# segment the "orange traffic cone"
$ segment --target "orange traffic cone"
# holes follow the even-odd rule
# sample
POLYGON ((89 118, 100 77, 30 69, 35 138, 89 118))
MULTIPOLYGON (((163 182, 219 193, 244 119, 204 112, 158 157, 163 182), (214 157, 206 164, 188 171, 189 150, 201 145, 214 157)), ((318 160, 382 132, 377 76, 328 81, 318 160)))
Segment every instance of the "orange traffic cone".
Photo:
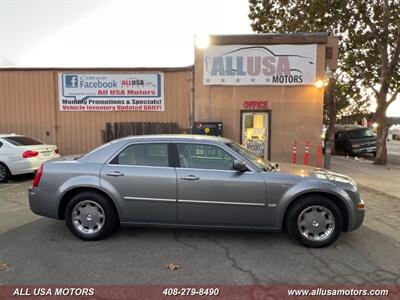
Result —
POLYGON ((297 142, 295 139, 292 152, 292 164, 296 164, 297 160, 297 142))
POLYGON ((304 165, 308 165, 309 163, 309 141, 307 140, 305 144, 304 160, 304 165))

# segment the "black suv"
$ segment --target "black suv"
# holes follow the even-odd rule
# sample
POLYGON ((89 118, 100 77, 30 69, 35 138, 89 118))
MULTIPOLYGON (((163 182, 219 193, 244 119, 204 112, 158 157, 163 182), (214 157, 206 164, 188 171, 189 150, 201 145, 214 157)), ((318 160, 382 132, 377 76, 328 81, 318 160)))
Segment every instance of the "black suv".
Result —
POLYGON ((376 137, 374 133, 368 128, 356 125, 336 125, 334 129, 335 134, 334 138, 335 148, 335 153, 342 153, 346 155, 357 155, 367 153, 371 153, 376 156, 376 137))

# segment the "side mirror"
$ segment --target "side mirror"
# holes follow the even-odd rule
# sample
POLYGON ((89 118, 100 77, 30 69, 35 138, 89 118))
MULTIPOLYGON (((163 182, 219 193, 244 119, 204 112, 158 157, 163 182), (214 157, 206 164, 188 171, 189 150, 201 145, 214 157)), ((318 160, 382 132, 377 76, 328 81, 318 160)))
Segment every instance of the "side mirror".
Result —
POLYGON ((238 171, 240 172, 244 172, 248 170, 248 169, 244 161, 240 160, 234 160, 233 165, 233 169, 238 171))

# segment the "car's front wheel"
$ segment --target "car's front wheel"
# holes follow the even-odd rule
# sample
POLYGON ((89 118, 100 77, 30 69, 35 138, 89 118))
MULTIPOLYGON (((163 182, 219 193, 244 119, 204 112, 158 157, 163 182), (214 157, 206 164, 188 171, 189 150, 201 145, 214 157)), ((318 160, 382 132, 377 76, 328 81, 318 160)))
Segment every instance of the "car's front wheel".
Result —
POLYGON ((10 175, 11 175, 9 170, 5 164, 1 163, 0 164, 0 183, 3 183, 8 181, 10 177, 10 175))
POLYGON ((110 201, 100 194, 93 192, 82 192, 73 197, 68 203, 66 207, 65 221, 67 226, 72 233, 78 237, 85 240, 100 240, 110 235, 116 228, 118 224, 118 219, 117 214, 113 205, 110 201))
POLYGON ((340 235, 343 229, 343 218, 339 208, 332 200, 322 196, 307 196, 300 199, 290 208, 286 220, 286 227, 290 236, 301 244, 307 247, 316 248, 326 247, 336 241, 340 235))

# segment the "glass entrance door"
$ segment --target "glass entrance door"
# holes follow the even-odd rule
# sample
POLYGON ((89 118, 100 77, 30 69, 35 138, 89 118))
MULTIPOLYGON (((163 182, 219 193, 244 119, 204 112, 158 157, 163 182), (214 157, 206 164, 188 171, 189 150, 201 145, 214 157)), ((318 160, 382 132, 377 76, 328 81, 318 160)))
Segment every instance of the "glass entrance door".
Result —
POLYGON ((269 112, 242 112, 241 120, 242 120, 241 128, 242 144, 248 149, 258 155, 268 160, 268 156, 269 150, 268 148, 269 144, 269 112))

